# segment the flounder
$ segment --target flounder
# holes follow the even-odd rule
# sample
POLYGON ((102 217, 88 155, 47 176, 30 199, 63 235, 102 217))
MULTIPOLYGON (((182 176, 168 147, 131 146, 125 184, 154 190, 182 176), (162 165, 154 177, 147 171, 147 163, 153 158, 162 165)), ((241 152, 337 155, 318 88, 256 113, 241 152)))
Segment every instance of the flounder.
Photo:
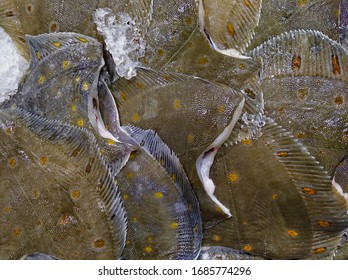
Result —
POLYGON ((348 224, 347 200, 332 184, 330 178, 320 165, 297 139, 268 118, 266 124, 261 130, 262 135, 256 139, 246 139, 239 144, 221 148, 217 154, 211 170, 211 178, 217 184, 215 193, 219 200, 231 210, 231 218, 205 231, 204 236, 203 246, 226 246, 262 257, 277 259, 320 258, 331 255, 340 242, 342 235, 348 224))
POLYGON ((215 154, 218 149, 228 138, 242 113, 246 101, 242 93, 227 87, 216 84, 194 77, 166 72, 143 69, 138 69, 138 75, 130 80, 120 79, 112 85, 111 90, 116 100, 120 114, 121 124, 132 124, 142 128, 155 130, 161 138, 178 156, 199 199, 202 212, 202 217, 205 222, 213 220, 218 216, 222 218, 229 216, 229 211, 214 198, 213 182, 209 179, 209 170, 215 154), (202 189, 201 181, 205 187, 202 189))
POLYGON ((264 42, 273 36, 279 35, 285 32, 298 29, 308 29, 320 31, 332 39, 338 41, 339 36, 338 27, 339 3, 340 0, 263 0, 262 3, 261 13, 258 26, 254 29, 255 34, 250 44, 247 49, 251 50, 264 42))
POLYGON ((34 115, 17 108, 0 110, 0 148, 1 154, 0 163, 1 185, 0 205, 1 211, 0 222, 2 226, 0 238, 0 259, 18 259, 25 255, 39 252, 62 259, 116 259, 120 257, 125 244, 126 232, 126 222, 125 213, 118 190, 117 186, 98 150, 98 146, 93 135, 85 129, 74 127, 59 121, 49 120, 34 115))
POLYGON ((202 239, 202 224, 199 204, 183 168, 176 155, 167 146, 153 130, 143 130, 134 126, 120 127, 117 108, 106 83, 102 83, 99 90, 102 117, 111 132, 118 135, 120 140, 130 144, 134 150, 125 166, 119 172, 116 177, 119 184, 128 218, 128 226, 126 246, 122 256, 127 259, 197 259, 202 239))
POLYGON ((331 175, 338 162, 347 154, 348 142, 348 97, 347 93, 348 81, 348 52, 343 47, 320 32, 298 30, 281 34, 271 39, 253 50, 252 55, 256 57, 261 57, 263 61, 260 80, 265 102, 265 112, 284 128, 291 131, 302 143, 306 145, 311 153, 331 175))
POLYGON ((241 56, 250 42, 254 35, 254 29, 258 26, 261 10, 262 0, 245 0, 241 1, 231 0, 224 0, 220 1, 210 0, 199 0, 199 12, 201 27, 202 30, 207 33, 213 44, 219 49, 223 51, 228 51, 236 56, 241 56))
POLYGON ((104 65, 102 45, 94 39, 77 33, 53 33, 27 37, 30 47, 31 57, 30 66, 19 87, 18 93, 14 97, 2 106, 4 107, 14 105, 30 112, 49 119, 59 120, 79 127, 83 127, 93 132, 110 167, 113 174, 117 173, 127 159, 131 150, 131 146, 122 144, 107 130, 100 116, 97 86, 101 69, 104 65))
POLYGON ((102 42, 102 36, 98 34, 96 26, 93 19, 93 15, 96 9, 101 8, 111 9, 115 16, 121 13, 129 14, 136 23, 139 28, 144 28, 148 25, 152 15, 152 6, 153 4, 151 0, 89 0, 62 1, 52 0, 0 0, 0 24, 16 43, 25 58, 29 59, 29 53, 24 34, 37 35, 52 32, 74 32, 97 38, 102 42))

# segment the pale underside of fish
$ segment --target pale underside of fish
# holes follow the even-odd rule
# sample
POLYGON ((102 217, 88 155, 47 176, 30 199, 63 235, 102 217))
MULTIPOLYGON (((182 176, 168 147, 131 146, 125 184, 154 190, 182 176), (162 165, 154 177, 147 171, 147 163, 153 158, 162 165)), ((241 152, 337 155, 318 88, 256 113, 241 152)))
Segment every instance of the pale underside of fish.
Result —
POLYGON ((211 170, 211 178, 216 184, 216 195, 223 204, 230 208, 233 217, 205 231, 204 235, 203 246, 227 246, 266 258, 281 259, 321 258, 330 255, 340 242, 343 233, 347 226, 348 221, 347 208, 347 198, 343 196, 341 191, 332 185, 330 178, 317 161, 311 156, 306 148, 294 137, 268 118, 266 125, 261 130, 262 136, 257 139, 247 139, 241 143, 230 147, 224 147, 217 153, 216 158, 211 170))
POLYGON ((258 27, 262 4, 262 0, 242 0, 244 1, 228 0, 217 1, 211 0, 199 0, 199 12, 201 29, 208 35, 212 43, 217 49, 233 52, 235 56, 241 56, 241 55, 249 44, 254 35, 254 28, 258 27))
POLYGON ((348 96, 346 90, 348 86, 348 72, 347 68, 348 56, 347 50, 337 43, 321 33, 316 31, 291 31, 271 39, 253 50, 252 55, 256 57, 262 57, 263 61, 260 80, 265 102, 265 112, 283 127, 291 131, 300 141, 306 145, 311 153, 331 175, 338 162, 346 155, 348 146, 348 96))
POLYGON ((243 94, 225 86, 221 86, 198 78, 178 74, 142 69, 138 69, 138 75, 130 80, 120 79, 112 86, 111 90, 116 99, 122 124, 132 124, 145 129, 152 129, 156 131, 164 142, 177 154, 201 203, 203 220, 208 221, 212 219, 217 215, 224 217, 227 213, 223 211, 216 213, 216 205, 219 209, 224 206, 219 204, 217 200, 213 203, 213 190, 210 181, 206 184, 209 175, 202 169, 210 165, 217 150, 228 138, 233 128, 241 115, 245 101, 243 94), (205 185, 203 189, 201 182, 205 185), (199 93, 196 88, 200 88, 199 93), (202 203, 203 199, 207 203, 202 203))
POLYGON ((30 66, 27 73, 23 77, 17 94, 3 106, 16 106, 43 117, 62 121, 80 127, 84 127, 94 134, 101 149, 101 153, 105 156, 113 174, 117 174, 127 159, 131 150, 130 145, 115 142, 119 142, 105 127, 100 116, 97 84, 99 79, 100 71, 104 64, 101 44, 94 39, 77 33, 54 33, 28 37, 31 54, 30 66))
POLYGON ((118 259, 121 255, 125 244, 126 232, 126 218, 117 186, 98 150, 96 142, 92 134, 83 129, 33 115, 20 109, 5 109, 0 111, 0 129, 1 139, 0 148, 2 156, 0 161, 1 185, 0 205, 1 211, 0 221, 1 225, 0 250, 0 259, 18 259, 25 255, 39 252, 53 256, 60 259, 118 259))

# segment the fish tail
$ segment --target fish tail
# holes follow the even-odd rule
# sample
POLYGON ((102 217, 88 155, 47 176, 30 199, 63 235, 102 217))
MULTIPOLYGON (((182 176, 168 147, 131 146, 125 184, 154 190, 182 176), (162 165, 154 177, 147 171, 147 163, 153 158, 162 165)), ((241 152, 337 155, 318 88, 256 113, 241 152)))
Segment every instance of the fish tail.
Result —
POLYGON ((30 56, 29 54, 29 50, 27 42, 19 20, 15 2, 12 0, 0 0, 0 25, 11 38, 14 42, 18 50, 23 57, 28 61, 30 56))

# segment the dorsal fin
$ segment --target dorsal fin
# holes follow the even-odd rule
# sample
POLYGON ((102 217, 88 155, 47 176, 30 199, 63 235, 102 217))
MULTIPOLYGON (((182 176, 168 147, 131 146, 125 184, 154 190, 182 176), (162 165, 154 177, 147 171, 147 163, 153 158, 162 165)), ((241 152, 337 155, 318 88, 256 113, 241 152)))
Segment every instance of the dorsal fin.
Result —
POLYGON ((167 173, 175 184, 178 191, 183 200, 187 205, 189 209, 191 225, 195 230, 193 232, 193 240, 194 242, 192 251, 189 257, 192 258, 197 258, 200 248, 202 237, 202 224, 199 203, 185 172, 177 156, 162 140, 154 130, 146 130, 130 125, 123 127, 128 132, 130 136, 139 146, 156 159, 156 160, 167 173))
POLYGON ((339 243, 342 235, 348 224, 347 201, 332 185, 330 178, 317 161, 311 156, 306 148, 293 136, 270 119, 266 119, 266 124, 261 130, 260 138, 246 140, 239 144, 223 148, 218 153, 211 172, 212 179, 216 182, 216 196, 231 209, 232 217, 205 232, 203 245, 216 245, 232 247, 267 258, 321 258, 331 254, 339 243))
POLYGON ((199 13, 201 25, 201 29, 208 33, 212 41, 216 44, 219 49, 233 49, 240 53, 242 53, 249 44, 254 34, 254 28, 258 25, 261 11, 262 0, 251 1, 247 0, 243 1, 237 1, 225 0, 221 1, 209 0, 200 0, 200 11, 199 13))
POLYGON ((253 50, 251 56, 264 58, 261 74, 261 79, 267 79, 276 76, 281 77, 290 76, 288 77, 299 76, 317 76, 348 82, 348 58, 347 51, 339 44, 320 32, 311 30, 293 30, 295 31, 285 32, 280 35, 273 37, 253 50))
MULTIPOLYGON (((27 211, 25 207, 29 207, 29 211, 36 214, 24 221, 22 216, 18 222, 23 224, 23 232, 40 230, 38 235, 32 234, 33 239, 27 240, 24 233, 23 237, 27 245, 21 249, 17 248, 19 256, 37 251, 62 258, 119 258, 125 244, 126 221, 125 214, 117 186, 106 165, 105 161, 100 155, 99 149, 95 139, 91 133, 84 129, 68 125, 58 121, 49 120, 26 112, 18 108, 13 110, 7 109, 1 111, 2 127, 5 135, 0 146, 5 157, 14 157, 10 164, 8 177, 4 182, 6 188, 14 187, 18 184, 24 184, 22 189, 26 196, 20 205, 14 204, 10 196, 0 202, 5 207, 11 205, 14 213, 27 211), (49 209, 46 203, 41 203, 45 196, 47 200, 62 199, 58 204, 53 202, 49 209), (46 229, 34 229, 35 216, 46 229), (72 239, 66 236, 66 231, 77 235, 72 239), (33 204, 31 200, 33 195, 37 202, 33 204), (23 171, 15 176, 16 169, 23 171), (50 243, 51 239, 56 240, 55 244, 50 243), (39 238, 40 242, 35 243, 35 238, 39 238), (41 179, 32 179, 37 175, 41 179), (26 157, 19 157, 22 152, 26 157), (95 234, 97 239, 91 240, 95 234), (58 223, 55 218, 61 219, 58 223), (52 192, 56 194, 50 197, 52 192), (66 241, 62 243, 60 238, 66 241), (48 239, 41 240, 44 237, 48 239)), ((23 196, 22 192, 19 197, 23 196)))
POLYGON ((40 61, 51 55, 59 50, 63 51, 66 49, 77 48, 78 45, 95 44, 99 45, 96 39, 81 34, 69 32, 59 32, 61 33, 49 34, 41 34, 36 36, 26 35, 27 40, 29 44, 30 54, 30 58, 31 62, 30 65, 30 69, 34 69, 40 61))

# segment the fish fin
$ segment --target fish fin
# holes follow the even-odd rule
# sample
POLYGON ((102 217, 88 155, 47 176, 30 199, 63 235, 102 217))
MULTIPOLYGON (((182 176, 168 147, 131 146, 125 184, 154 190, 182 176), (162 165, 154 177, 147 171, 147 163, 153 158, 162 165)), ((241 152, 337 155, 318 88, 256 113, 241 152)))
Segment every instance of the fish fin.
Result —
POLYGON ((226 146, 233 145, 247 139, 253 138, 257 138, 261 132, 261 128, 265 125, 264 106, 263 93, 259 79, 258 75, 251 78, 243 89, 242 88, 241 94, 245 99, 245 103, 242 114, 235 126, 229 138, 225 143, 226 146))
POLYGON ((335 249, 339 242, 344 231, 348 225, 348 213, 347 215, 348 205, 346 200, 333 186, 327 173, 323 168, 308 151, 297 139, 284 129, 279 126, 271 119, 267 119, 266 125, 263 129, 263 133, 262 137, 268 148, 274 151, 274 155, 284 167, 293 181, 299 193, 303 199, 307 207, 312 229, 313 235, 312 247, 309 256, 311 258, 315 258, 330 254, 335 249))
POLYGON ((20 23, 17 16, 17 12, 16 5, 15 1, 11 0, 0 0, 0 25, 11 38, 14 42, 20 54, 28 61, 29 61, 30 54, 27 42, 20 23))
POLYGON ((339 26, 339 41, 342 46, 347 49, 348 49, 348 1, 346 0, 341 0, 340 3, 340 7, 339 26))
POLYGON ((91 177, 95 177, 99 178, 99 185, 94 188, 96 192, 96 197, 100 205, 104 210, 110 222, 109 227, 113 236, 115 245, 114 252, 116 257, 121 255, 123 249, 125 244, 126 229, 127 225, 126 216, 117 186, 107 167, 104 159, 100 154, 99 148, 95 139, 92 133, 85 129, 72 126, 56 120, 48 120, 44 118, 27 112, 19 108, 13 109, 7 109, 3 110, 4 114, 20 119, 21 123, 27 127, 33 133, 39 138, 47 141, 52 144, 56 144, 60 145, 62 154, 77 161, 80 165, 90 169, 88 173, 91 177))
POLYGON ((154 130, 144 130, 132 125, 126 125, 124 128, 135 142, 155 159, 167 173, 175 184, 181 196, 191 208, 190 213, 191 225, 194 229, 195 240, 192 258, 197 258, 200 250, 200 246, 202 239, 202 224, 199 203, 185 172, 177 156, 162 140, 154 130))
POLYGON ((209 37, 212 42, 220 49, 226 50, 227 49, 233 49, 240 53, 244 52, 253 37, 255 32, 254 29, 258 26, 261 12, 262 0, 250 1, 234 1, 232 4, 231 1, 224 1, 224 3, 217 2, 213 0, 200 0, 200 10, 199 17, 200 15, 201 28, 209 37))
POLYGON ((99 42, 95 39, 81 34, 70 32, 62 32, 58 33, 52 33, 36 35, 37 36, 25 35, 28 42, 30 51, 30 69, 34 69, 39 62, 44 59, 48 56, 59 50, 65 49, 77 45, 92 44, 96 44, 101 46, 99 42))
POLYGON ((263 61, 261 73, 261 80, 272 78, 276 76, 281 77, 292 76, 316 76, 348 82, 348 51, 339 44, 320 32, 311 30, 294 30, 289 32, 285 32, 280 35, 273 37, 267 41, 255 48, 250 54, 254 57, 261 57, 263 61))
POLYGON ((249 254, 241 250, 237 250, 232 248, 220 246, 204 246, 199 256, 200 261, 201 260, 254 260, 259 259, 264 260, 264 258, 263 258, 249 254))

